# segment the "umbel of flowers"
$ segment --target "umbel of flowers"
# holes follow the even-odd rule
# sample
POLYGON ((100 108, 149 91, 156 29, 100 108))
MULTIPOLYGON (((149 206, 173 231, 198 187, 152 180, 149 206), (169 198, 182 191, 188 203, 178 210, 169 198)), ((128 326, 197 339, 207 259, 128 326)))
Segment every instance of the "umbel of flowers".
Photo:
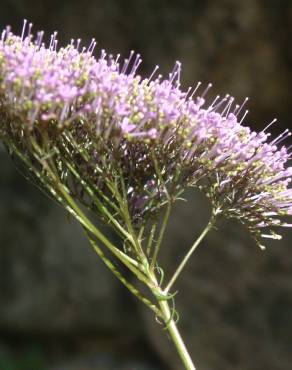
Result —
POLYGON ((289 147, 282 145, 290 133, 287 129, 273 140, 267 131, 274 121, 258 134, 242 124, 246 114, 244 107, 247 99, 240 105, 236 105, 232 96, 217 97, 207 105, 204 98, 210 86, 204 90, 197 84, 196 88, 183 91, 180 87, 181 64, 177 61, 167 80, 157 73, 158 66, 148 78, 142 79, 137 72, 142 59, 132 51, 127 59, 120 61, 120 56, 108 56, 103 49, 97 59, 93 54, 96 44, 94 39, 87 48, 82 48, 80 40, 72 40, 68 46, 59 48, 55 32, 46 46, 43 42, 43 31, 32 37, 30 24, 25 21, 21 36, 14 35, 7 27, 2 33, 0 44, 0 137, 11 155, 16 158, 26 176, 43 191, 65 208, 80 222, 97 253, 124 284, 165 322, 186 368, 195 369, 177 330, 170 303, 174 299, 169 291, 195 248, 220 217, 235 218, 246 226, 260 247, 264 249, 263 238, 281 239, 275 232, 275 227, 292 225, 282 220, 292 213, 292 191, 289 187, 292 175, 292 168, 286 165, 292 154, 289 147), (202 190, 210 200, 212 207, 209 223, 165 286, 158 282, 157 271, 162 271, 158 261, 158 253, 173 204, 188 187, 196 187, 202 190), (119 263, 123 263, 140 280, 146 284, 155 297, 154 301, 139 292, 119 271, 119 263), (95 225, 94 218, 99 217, 121 237, 122 247, 115 246, 95 225))

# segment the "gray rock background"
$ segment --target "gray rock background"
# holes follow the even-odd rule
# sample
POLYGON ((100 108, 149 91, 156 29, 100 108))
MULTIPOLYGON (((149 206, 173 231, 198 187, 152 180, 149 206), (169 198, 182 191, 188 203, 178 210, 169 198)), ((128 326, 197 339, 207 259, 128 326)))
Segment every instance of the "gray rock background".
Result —
MULTIPOLYGON (((112 276, 93 253, 76 222, 68 220, 65 212, 43 196, 17 172, 5 152, 0 150, 0 370, 121 370, 182 369, 171 346, 164 337, 164 333, 149 314, 142 308, 112 276)), ((274 134, 286 127, 291 127, 292 75, 291 69, 292 53, 291 33, 292 27, 292 3, 288 0, 247 0, 243 2, 234 0, 207 1, 201 0, 97 0, 71 1, 0 0, 0 27, 11 24, 14 30, 20 30, 23 17, 27 18, 35 24, 35 29, 43 29, 49 33, 58 29, 60 42, 67 42, 72 37, 81 37, 86 43, 92 36, 97 39, 99 47, 114 53, 122 52, 125 57, 132 48, 141 53, 144 61, 141 74, 149 74, 155 64, 160 64, 162 72, 167 74, 176 59, 182 60, 184 66, 183 79, 185 86, 195 84, 197 80, 215 84, 210 96, 220 93, 232 93, 238 100, 250 96, 248 124, 261 129, 275 116, 279 118, 279 123, 274 129, 274 134)), ((197 252, 178 284, 178 310, 181 316, 180 325, 200 370, 290 370, 292 361, 292 271, 291 232, 280 242, 274 242, 266 252, 259 251, 244 230, 234 223, 225 223, 219 230, 210 234, 197 252)), ((161 256, 166 272, 171 272, 185 249, 207 221, 209 206, 200 194, 189 194, 189 204, 179 204, 173 216, 161 256)))

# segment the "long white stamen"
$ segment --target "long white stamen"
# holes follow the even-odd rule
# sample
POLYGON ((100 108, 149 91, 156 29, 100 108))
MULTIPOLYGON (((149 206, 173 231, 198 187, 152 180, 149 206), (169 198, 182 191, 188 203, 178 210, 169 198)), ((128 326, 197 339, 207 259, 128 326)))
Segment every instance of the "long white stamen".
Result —
POLYGON ((220 97, 220 95, 217 95, 209 107, 209 110, 212 110, 213 106, 217 101, 220 97))
POLYGON ((228 93, 224 98, 220 99, 222 100, 220 101, 215 105, 213 106, 211 110, 214 111, 218 110, 222 105, 223 103, 227 101, 230 95, 228 93))
POLYGON ((201 96, 201 98, 204 98, 207 94, 208 92, 211 88, 213 86, 212 83, 209 83, 203 92, 201 96))
POLYGON ((276 142, 276 145, 278 145, 282 142, 286 140, 286 139, 292 135, 292 133, 290 131, 285 135, 280 139, 280 140, 276 142))
POLYGON ((277 122, 277 120, 275 117, 262 131, 263 133, 269 128, 276 122, 277 122))
POLYGON ((52 50, 53 48, 55 39, 57 35, 57 34, 56 30, 51 36, 49 47, 49 50, 52 50))
POLYGON ((196 86, 189 98, 191 100, 198 89, 201 85, 202 83, 199 81, 196 86))
POLYGON ((178 61, 176 61, 175 65, 172 72, 169 75, 169 80, 170 84, 173 84, 174 79, 177 77, 177 86, 179 86, 180 82, 181 63, 178 61))
POLYGON ((22 32, 21 37, 21 41, 23 41, 26 29, 27 21, 28 20, 24 19, 23 24, 22 32))
POLYGON ((30 37, 33 24, 31 23, 29 23, 29 25, 27 37, 30 37))
POLYGON ((91 54, 92 54, 96 46, 96 42, 94 38, 92 38, 90 45, 88 47, 87 52, 91 54))
POLYGON ((138 68, 142 62, 142 59, 140 58, 140 54, 137 54, 131 70, 129 74, 131 75, 136 73, 136 72, 138 68))
POLYGON ((42 41, 44 35, 44 31, 41 31, 37 33, 36 47, 37 46, 39 48, 41 47, 42 41))
POLYGON ((244 114, 239 123, 241 124, 245 118, 246 116, 249 112, 249 110, 246 110, 244 114))
POLYGON ((279 139, 280 139, 284 136, 289 132, 289 129, 286 129, 276 137, 270 144, 271 145, 276 145, 279 139))
POLYGON ((231 96, 227 103, 221 114, 223 117, 225 113, 225 117, 227 117, 231 107, 234 100, 233 96, 232 98, 231 96))
POLYGON ((235 111, 234 113, 237 117, 241 111, 242 110, 244 106, 247 102, 249 99, 249 97, 246 97, 242 104, 241 103, 241 107, 240 105, 238 109, 235 114, 235 111))
POLYGON ((157 64, 154 69, 150 75, 148 79, 148 84, 150 82, 159 68, 159 67, 157 64))
POLYGON ((132 58, 134 54, 134 50, 131 50, 130 54, 128 58, 124 60, 124 63, 121 73, 126 73, 127 70, 132 58))
POLYGON ((81 43, 81 39, 79 39, 81 38, 77 39, 76 46, 76 50, 79 51, 79 48, 81 43))

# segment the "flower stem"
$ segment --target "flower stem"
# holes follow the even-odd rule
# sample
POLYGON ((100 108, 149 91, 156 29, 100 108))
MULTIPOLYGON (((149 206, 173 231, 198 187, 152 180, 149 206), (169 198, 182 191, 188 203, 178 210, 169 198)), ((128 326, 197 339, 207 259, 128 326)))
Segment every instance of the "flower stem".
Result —
POLYGON ((163 300, 159 299, 158 302, 161 310, 162 316, 166 326, 166 328, 171 338, 171 339, 175 346, 183 364, 186 370, 196 370, 196 369, 190 356, 181 336, 174 320, 172 317, 171 311, 167 300, 163 300))
POLYGON ((174 273, 168 284, 164 290, 165 293, 168 293, 171 288, 177 279, 184 268, 186 264, 195 250, 213 226, 215 221, 215 217, 212 217, 208 224, 194 243, 188 252, 183 259, 174 273))
POLYGON ((169 218, 171 211, 171 203, 168 203, 160 231, 157 242, 155 246, 154 252, 152 258, 151 264, 151 268, 153 269, 156 263, 158 254, 162 240, 164 235, 169 218))
POLYGON ((102 260, 104 263, 113 273, 130 292, 134 295, 153 311, 154 311, 156 315, 160 317, 161 313, 157 306, 151 302, 151 301, 141 294, 141 292, 128 281, 117 268, 111 260, 105 256, 104 252, 102 250, 91 236, 87 229, 83 227, 85 233, 89 241, 97 254, 102 260))

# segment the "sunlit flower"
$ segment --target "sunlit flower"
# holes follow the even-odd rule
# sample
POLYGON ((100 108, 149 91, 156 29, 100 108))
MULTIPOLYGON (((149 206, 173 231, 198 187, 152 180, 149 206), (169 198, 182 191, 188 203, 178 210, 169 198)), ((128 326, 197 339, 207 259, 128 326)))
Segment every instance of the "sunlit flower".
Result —
POLYGON ((100 192, 115 204, 114 194, 108 189, 108 183, 117 181, 117 186, 124 192, 129 204, 130 217, 139 225, 158 215, 161 208, 168 202, 172 202, 189 186, 198 187, 206 193, 213 205, 213 214, 239 219, 248 228, 261 247, 261 237, 281 238, 272 229, 276 226, 292 226, 282 221, 282 216, 292 215, 292 191, 289 187, 292 175, 292 167, 286 166, 292 154, 282 143, 290 134, 287 130, 273 140, 267 132, 268 127, 258 134, 242 124, 245 117, 244 104, 235 105, 234 98, 228 95, 222 98, 218 96, 209 105, 204 100, 210 85, 200 93, 200 82, 196 87, 185 92, 180 87, 181 64, 177 62, 168 79, 157 76, 157 66, 149 78, 143 79, 136 73, 142 60, 132 52, 124 62, 120 63, 120 57, 107 56, 103 50, 98 58, 93 56, 95 40, 86 48, 81 49, 80 40, 74 41, 64 48, 58 48, 55 32, 48 47, 42 41, 43 33, 39 32, 35 39, 31 34, 31 27, 25 24, 22 35, 16 36, 7 29, 3 31, 0 43, 0 114, 1 120, 0 137, 12 151, 11 141, 33 160, 35 155, 27 137, 33 136, 48 154, 53 153, 61 179, 76 197, 91 208, 96 207, 84 195, 84 186, 76 183, 76 176, 68 176, 70 162, 87 185, 91 186, 100 198, 100 192))

